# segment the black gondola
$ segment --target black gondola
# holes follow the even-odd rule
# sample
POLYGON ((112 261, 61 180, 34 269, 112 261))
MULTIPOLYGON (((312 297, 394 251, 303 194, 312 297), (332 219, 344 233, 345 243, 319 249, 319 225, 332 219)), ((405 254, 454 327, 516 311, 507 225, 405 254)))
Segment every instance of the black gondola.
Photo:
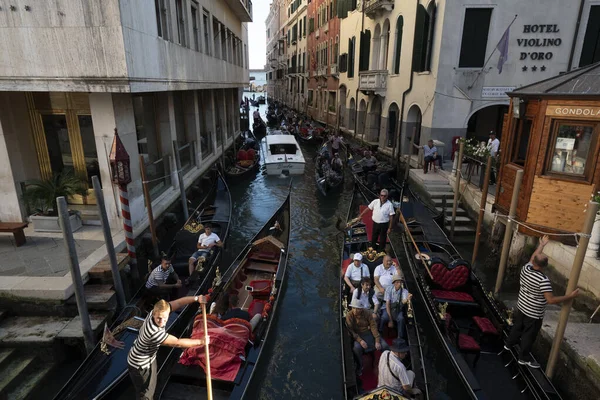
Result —
MULTIPOLYGON (((131 389, 132 385, 128 376, 127 355, 138 334, 138 329, 157 298, 147 295, 143 285, 133 299, 121 313, 112 326, 112 332, 116 340, 124 343, 124 349, 110 349, 102 341, 98 344, 56 396, 54 400, 69 400, 113 398, 131 389)), ((229 189, 221 174, 216 171, 211 171, 213 183, 209 192, 176 235, 169 252, 174 267, 181 278, 189 275, 188 266, 188 258, 195 250, 203 224, 211 223, 214 232, 220 236, 221 240, 225 241, 228 235, 231 215, 231 198, 229 189)), ((203 264, 203 268, 197 279, 192 280, 185 295, 196 295, 207 291, 215 274, 215 266, 221 257, 222 248, 215 246, 203 264)), ((198 304, 192 304, 171 314, 167 323, 167 332, 173 336, 180 337, 198 308, 198 304)), ((161 347, 157 355, 157 364, 160 370, 173 348, 161 347)))
POLYGON ((491 292, 487 291, 468 261, 462 259, 441 228, 434 220, 429 210, 409 191, 405 191, 406 201, 401 205, 406 218, 414 217, 408 232, 404 231, 404 249, 409 260, 410 270, 417 282, 418 292, 448 357, 461 379, 462 383, 472 399, 519 399, 556 400, 562 398, 543 371, 518 364, 516 352, 504 350, 503 346, 508 335, 510 323, 505 313, 495 300, 491 292), (431 276, 426 270, 421 259, 426 260, 431 276))
POLYGON ((265 96, 262 95, 258 97, 256 101, 258 105, 262 104, 266 104, 266 100, 265 96))
MULTIPOLYGON (((371 356, 364 353, 363 358, 364 369, 361 376, 358 378, 352 349, 354 340, 347 330, 345 322, 348 309, 349 292, 343 277, 352 260, 352 254, 359 252, 363 255, 362 262, 368 266, 373 280, 374 269, 382 263, 385 253, 375 253, 369 247, 372 221, 369 212, 364 215, 361 221, 352 220, 352 217, 358 215, 367 206, 370 201, 355 189, 346 220, 351 226, 346 228, 343 247, 341 253, 340 285, 339 296, 341 306, 340 313, 341 348, 343 364, 344 399, 352 399, 364 391, 371 391, 377 387, 377 362, 380 355, 380 351, 375 351, 371 356)), ((414 386, 421 390, 426 400, 428 396, 428 386, 421 344, 421 335, 418 328, 416 316, 409 301, 406 311, 406 338, 411 350, 407 357, 403 362, 407 368, 415 373, 414 386)), ((390 241, 388 243, 388 254, 394 261, 396 267, 406 273, 407 267, 402 268, 399 263, 394 249, 390 241)), ((390 344, 396 332, 386 327, 382 334, 384 339, 390 344)), ((404 286, 411 294, 416 288, 404 286)))
POLYGON ((320 148, 315 159, 315 174, 316 184, 320 192, 325 196, 330 192, 338 188, 343 188, 344 176, 343 162, 340 162, 341 166, 338 168, 333 168, 329 149, 327 144, 323 144, 320 148))
MULTIPOLYGON (((228 269, 221 280, 216 280, 212 292, 213 300, 217 302, 222 296, 235 294, 239 296, 240 305, 249 303, 248 307, 244 307, 253 318, 250 323, 235 318, 231 321, 237 331, 242 331, 248 336, 248 340, 227 342, 229 348, 238 345, 239 354, 232 354, 232 360, 239 364, 239 368, 228 380, 215 378, 215 371, 219 370, 211 353, 212 390, 214 398, 225 399, 242 399, 247 397, 246 391, 252 382, 263 349, 273 329, 274 318, 282 292, 282 286, 285 282, 291 226, 290 213, 290 193, 283 204, 238 256, 228 269)), ((164 381, 159 374, 157 392, 161 393, 160 399, 166 400, 186 398, 207 399, 206 378, 203 368, 197 365, 184 365, 205 353, 203 347, 184 351, 179 364, 181 351, 175 351, 170 360, 169 367, 163 370, 164 381)), ((211 327, 220 327, 222 331, 229 321, 221 321, 217 316, 209 315, 209 333, 211 337, 211 347, 219 341, 210 331, 211 327)), ((196 337, 204 332, 200 323, 198 332, 192 328, 197 324, 192 322, 186 334, 196 337)), ((202 314, 196 316, 196 322, 202 322, 202 314)))
POLYGON ((262 119, 254 119, 254 121, 252 127, 252 131, 255 137, 259 140, 266 135, 267 131, 266 125, 262 119))
POLYGON ((260 144, 252 132, 248 132, 247 136, 240 150, 243 150, 243 153, 239 152, 236 156, 238 160, 224 172, 228 179, 233 179, 245 177, 253 175, 258 170, 260 163, 260 144), (241 156, 244 159, 240 159, 241 156))

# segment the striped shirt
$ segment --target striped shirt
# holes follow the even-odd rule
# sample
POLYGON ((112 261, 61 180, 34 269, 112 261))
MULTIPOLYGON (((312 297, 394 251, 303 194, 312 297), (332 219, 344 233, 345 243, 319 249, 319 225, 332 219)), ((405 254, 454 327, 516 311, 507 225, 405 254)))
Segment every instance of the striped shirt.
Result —
POLYGON ((154 269, 149 276, 145 286, 149 289, 160 284, 164 284, 169 276, 170 274, 174 272, 173 266, 171 265, 168 270, 164 271, 160 265, 154 269))
POLYGON ((523 314, 531 318, 538 319, 543 319, 547 302, 544 296, 544 292, 552 292, 552 288, 548 277, 540 271, 534 269, 532 263, 527 263, 522 269, 520 275, 520 287, 517 307, 523 314))
POLYGON ((159 346, 167 339, 168 335, 164 328, 159 327, 153 320, 153 312, 152 310, 146 318, 139 331, 138 336, 129 352, 127 360, 129 365, 135 368, 148 368, 155 359, 159 346))

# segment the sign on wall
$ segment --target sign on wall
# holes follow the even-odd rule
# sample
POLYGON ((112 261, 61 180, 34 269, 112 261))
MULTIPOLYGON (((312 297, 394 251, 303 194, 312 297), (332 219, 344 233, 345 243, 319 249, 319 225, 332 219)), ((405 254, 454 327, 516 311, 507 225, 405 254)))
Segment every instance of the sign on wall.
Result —
POLYGON ((545 63, 553 59, 554 53, 562 43, 562 39, 559 34, 560 30, 557 24, 527 24, 523 26, 522 36, 516 39, 520 50, 519 60, 526 63, 522 67, 522 72, 530 71, 535 72, 539 69, 543 73, 546 69, 545 63))
POLYGON ((516 87, 499 86, 489 87, 485 87, 485 85, 482 89, 481 97, 484 98, 495 98, 493 99, 502 98, 507 98, 509 97, 505 94, 508 92, 512 92, 515 88, 516 87))
POLYGON ((549 105, 546 109, 546 115, 553 116, 570 116, 589 117, 600 118, 600 107, 571 106, 559 106, 549 105))

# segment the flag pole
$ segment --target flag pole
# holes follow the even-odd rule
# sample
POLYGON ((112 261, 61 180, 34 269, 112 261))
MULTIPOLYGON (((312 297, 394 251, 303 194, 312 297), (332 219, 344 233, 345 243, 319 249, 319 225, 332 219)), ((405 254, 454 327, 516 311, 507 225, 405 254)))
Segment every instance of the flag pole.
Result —
POLYGON ((504 33, 510 28, 517 18, 519 14, 515 14, 515 16, 512 21, 509 25, 505 30, 501 38, 498 42, 494 48, 492 52, 488 57, 480 71, 479 70, 475 79, 472 83, 472 84, 467 87, 468 90, 472 89, 474 85, 480 77, 481 73, 485 68, 496 51, 498 46, 498 45, 504 36, 504 33))

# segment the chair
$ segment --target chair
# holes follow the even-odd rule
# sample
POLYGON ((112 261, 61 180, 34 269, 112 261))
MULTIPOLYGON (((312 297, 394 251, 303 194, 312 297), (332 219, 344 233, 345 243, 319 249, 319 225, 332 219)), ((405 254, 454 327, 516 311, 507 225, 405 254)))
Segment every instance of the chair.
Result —
POLYGON ((481 351, 479 343, 471 336, 467 334, 461 333, 458 326, 449 313, 445 314, 446 329, 447 333, 455 342, 456 347, 458 348, 461 353, 470 354, 474 354, 475 356, 473 362, 473 368, 475 368, 478 361, 480 357, 481 351))
POLYGON ((452 149, 451 160, 454 161, 454 158, 455 154, 459 149, 459 145, 458 140, 461 139, 462 136, 454 136, 452 139, 452 149))

